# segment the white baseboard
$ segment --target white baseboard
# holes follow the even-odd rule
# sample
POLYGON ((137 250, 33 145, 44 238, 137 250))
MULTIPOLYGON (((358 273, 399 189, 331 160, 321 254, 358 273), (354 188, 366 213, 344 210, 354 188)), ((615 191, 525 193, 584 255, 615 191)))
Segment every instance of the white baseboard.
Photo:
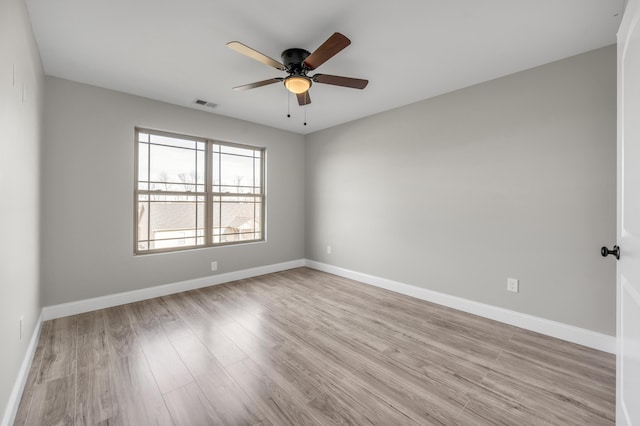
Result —
POLYGON ((0 426, 9 426, 14 424, 20 402, 29 373, 37 345, 40 336, 42 321, 42 313, 41 313, 36 323, 25 355, 12 390, 5 408, 4 414, 0 426))
POLYGON ((616 353, 616 337, 542 318, 474 301, 379 277, 358 272, 311 260, 306 260, 305 265, 311 268, 326 272, 399 293, 452 308, 550 336, 610 353, 616 353))
POLYGON ((44 307, 42 311, 42 317, 44 321, 116 306, 168 295, 233 281, 305 266, 306 261, 302 259, 220 274, 173 283, 120 293, 44 307))
POLYGON ((56 305, 43 308, 41 317, 42 321, 78 314, 195 289, 305 266, 351 279, 413 297, 512 325, 610 353, 616 353, 616 337, 550 320, 438 292, 411 285, 310 260, 300 259, 292 261, 210 276, 121 293, 56 305))

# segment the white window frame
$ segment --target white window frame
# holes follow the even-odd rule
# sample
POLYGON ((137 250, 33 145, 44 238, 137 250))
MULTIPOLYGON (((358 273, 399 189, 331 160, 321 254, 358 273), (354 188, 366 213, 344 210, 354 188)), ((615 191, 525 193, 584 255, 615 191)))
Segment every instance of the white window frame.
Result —
POLYGON ((265 223, 266 215, 265 178, 266 148, 228 142, 144 128, 135 127, 134 136, 134 236, 133 247, 135 255, 171 252, 250 243, 265 241, 265 223), (191 141, 194 141, 194 147, 199 142, 204 143, 205 184, 193 183, 194 191, 184 191, 143 189, 139 188, 141 182, 150 185, 151 170, 146 181, 141 180, 139 175, 140 143, 140 133, 191 141), (151 205, 151 197, 156 196, 184 196, 204 200, 204 235, 199 235, 196 229, 195 244, 175 247, 149 248, 152 242, 169 240, 157 240, 152 238, 150 213, 147 213, 147 238, 139 240, 139 201, 147 196, 147 206, 151 205), (238 184, 236 192, 231 191, 232 185, 222 185, 222 176, 219 175, 218 185, 214 183, 213 172, 213 157, 215 148, 221 162, 223 156, 236 154, 222 152, 224 148, 248 150, 254 152, 254 162, 259 160, 260 166, 259 186, 253 181, 251 193, 241 192, 238 184), (221 225, 222 217, 222 204, 233 198, 244 199, 251 199, 254 206, 254 219, 259 220, 259 229, 248 233, 259 234, 259 238, 255 238, 233 241, 222 241, 224 236, 240 234, 225 234, 220 232, 222 226, 218 226, 218 232, 214 234, 214 204, 217 203, 220 216, 217 223, 221 225), (140 243, 147 241, 147 249, 140 249, 140 243), (199 238, 203 243, 196 243, 199 238), (258 152, 260 157, 255 157, 258 152))

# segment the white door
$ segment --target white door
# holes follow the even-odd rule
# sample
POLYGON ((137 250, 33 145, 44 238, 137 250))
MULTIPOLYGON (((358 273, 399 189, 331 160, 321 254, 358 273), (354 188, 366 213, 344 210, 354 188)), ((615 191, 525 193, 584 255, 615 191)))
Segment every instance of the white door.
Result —
POLYGON ((617 267, 617 331, 618 343, 617 366, 617 425, 640 426, 640 0, 628 0, 618 35, 618 202, 617 237, 621 252, 617 267))

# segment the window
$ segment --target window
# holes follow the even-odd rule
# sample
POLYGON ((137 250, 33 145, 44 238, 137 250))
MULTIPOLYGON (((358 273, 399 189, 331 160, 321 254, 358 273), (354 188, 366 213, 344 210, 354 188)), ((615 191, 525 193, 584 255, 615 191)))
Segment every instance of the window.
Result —
POLYGON ((137 178, 134 185, 135 211, 135 245, 134 250, 136 254, 152 253, 264 240, 264 169, 265 149, 143 129, 135 129, 137 178))

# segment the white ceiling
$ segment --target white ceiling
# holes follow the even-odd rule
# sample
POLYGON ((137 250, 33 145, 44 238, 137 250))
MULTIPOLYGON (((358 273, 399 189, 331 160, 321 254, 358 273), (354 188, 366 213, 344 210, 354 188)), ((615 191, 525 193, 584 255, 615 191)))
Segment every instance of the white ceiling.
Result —
POLYGON ((298 0, 26 0, 46 74, 301 133, 315 131, 614 43, 622 12, 623 0, 326 0, 320 1, 298 0), (318 69, 322 73, 369 79, 369 86, 363 91, 315 83, 310 92, 312 104, 307 107, 307 126, 303 126, 304 111, 291 96, 291 118, 287 118, 287 91, 280 83, 242 92, 230 90, 235 86, 275 77, 283 77, 284 73, 252 60, 226 47, 227 41, 238 40, 277 60, 284 49, 298 47, 313 51, 336 30, 351 38, 352 44, 318 69), (213 110, 192 104, 197 97, 219 105, 213 110))

